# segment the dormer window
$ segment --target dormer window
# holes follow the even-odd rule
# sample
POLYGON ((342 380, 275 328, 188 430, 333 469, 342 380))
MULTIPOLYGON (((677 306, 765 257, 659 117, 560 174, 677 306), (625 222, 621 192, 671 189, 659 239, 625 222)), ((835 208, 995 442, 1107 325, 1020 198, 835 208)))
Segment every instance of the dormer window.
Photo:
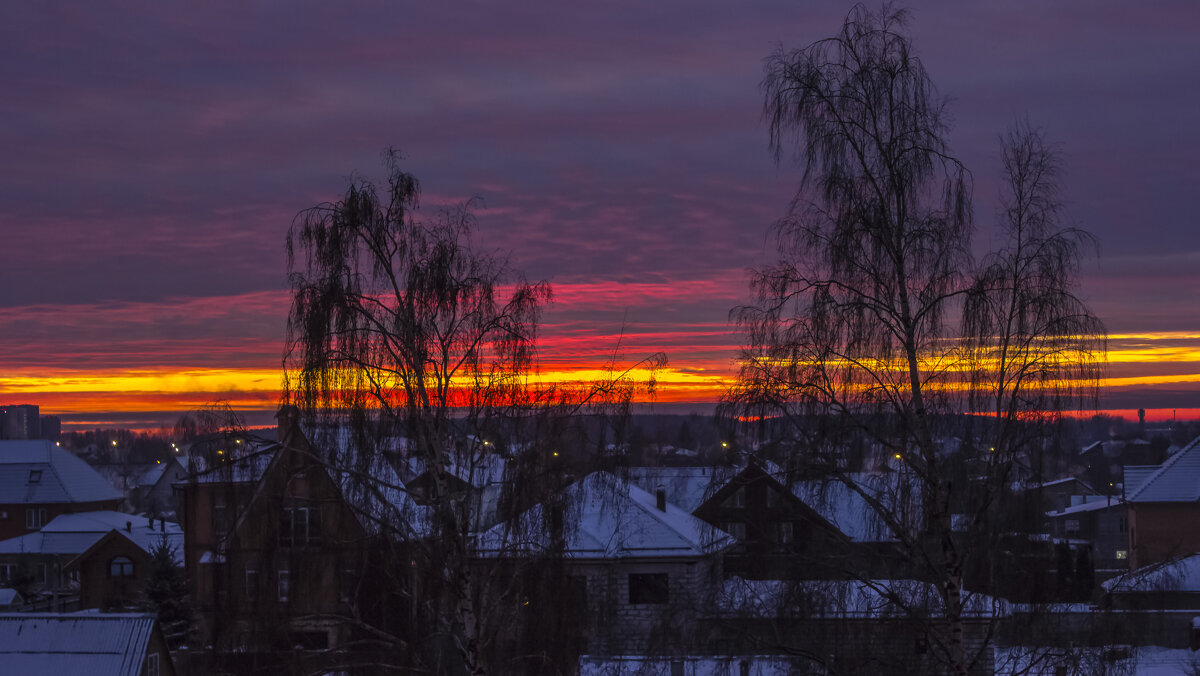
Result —
POLYGON ((32 469, 29 473, 28 479, 28 483, 32 484, 36 483, 40 483, 42 476, 43 470, 39 469, 32 469))

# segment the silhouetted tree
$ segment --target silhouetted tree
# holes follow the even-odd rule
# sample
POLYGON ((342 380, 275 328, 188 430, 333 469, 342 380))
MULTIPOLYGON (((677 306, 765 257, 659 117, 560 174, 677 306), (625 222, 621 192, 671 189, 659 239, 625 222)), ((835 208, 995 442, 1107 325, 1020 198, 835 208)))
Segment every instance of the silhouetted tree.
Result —
POLYGON ((969 250, 973 221, 970 176, 946 145, 947 111, 905 32, 906 13, 886 6, 876 13, 860 5, 851 10, 839 34, 797 50, 775 52, 765 61, 764 111, 776 160, 791 151, 804 172, 788 214, 777 226, 780 262, 757 271, 751 283, 757 302, 732 313, 746 335, 738 384, 730 391, 725 409, 748 419, 770 419, 803 440, 795 464, 823 466, 867 502, 921 576, 936 582, 942 599, 939 620, 926 623, 930 646, 954 674, 965 675, 981 653, 971 654, 964 640, 964 575, 971 556, 988 556, 955 533, 951 513, 986 514, 1017 453, 1027 449, 1030 417, 1059 410, 1094 384, 1103 343, 1102 328, 1071 292, 1082 232, 1056 230, 1055 163, 1036 132, 1021 126, 1007 137, 1003 156, 1010 193, 1004 219, 1011 244, 987 258, 977 273, 969 250), (944 445, 952 434, 963 434, 960 415, 985 400, 992 419, 973 447, 990 447, 983 486, 953 474, 944 445), (846 447, 866 438, 886 471, 867 482, 844 470, 846 447))
MULTIPOLYGON (((399 154, 390 150, 385 156, 389 179, 383 193, 367 180, 354 182, 341 200, 302 211, 288 234, 287 247, 293 298, 285 360, 285 401, 298 407, 333 471, 354 476, 355 490, 374 495, 404 488, 380 483, 380 463, 421 468, 430 480, 418 500, 429 509, 427 528, 411 523, 412 512, 373 516, 397 548, 379 567, 396 575, 413 608, 409 635, 375 631, 373 639, 404 659, 427 659, 424 669, 482 674, 508 670, 519 656, 499 650, 500 641, 531 635, 522 618, 543 623, 542 644, 514 648, 536 654, 548 674, 561 669, 572 642, 554 640, 568 627, 547 612, 533 617, 519 610, 529 597, 518 582, 527 579, 555 580, 553 553, 524 565, 543 571, 541 576, 479 563, 474 552, 476 532, 554 494, 581 467, 565 445, 579 433, 569 418, 580 409, 597 403, 626 407, 635 388, 626 371, 610 370, 611 377, 582 388, 543 386, 533 381, 539 317, 552 295, 549 284, 524 280, 500 256, 475 249, 470 240, 474 224, 471 202, 439 211, 431 220, 418 216, 418 180, 399 168, 399 154), (495 476, 499 465, 506 489, 495 506, 459 490, 464 478, 495 476), (447 664, 439 644, 458 656, 458 665, 447 664), (413 564, 418 579, 399 580, 408 574, 413 564)), ((512 538, 523 537, 514 524, 512 538)))
POLYGON ((195 618, 190 599, 190 592, 185 572, 176 562, 177 550, 163 537, 151 551, 152 560, 150 574, 144 593, 146 608, 155 612, 169 647, 173 649, 186 644, 191 634, 195 618))

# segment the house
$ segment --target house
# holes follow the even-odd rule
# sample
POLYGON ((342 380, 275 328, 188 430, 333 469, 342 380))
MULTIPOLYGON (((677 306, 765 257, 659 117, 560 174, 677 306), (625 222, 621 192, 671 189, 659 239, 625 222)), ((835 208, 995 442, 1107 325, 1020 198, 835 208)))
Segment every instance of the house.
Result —
POLYGON ((163 516, 174 517, 176 508, 172 485, 182 480, 187 475, 187 468, 179 457, 164 461, 140 465, 122 464, 93 465, 94 469, 103 476, 124 495, 124 502, 122 507, 134 513, 144 513, 158 517, 163 516))
MULTIPOLYGON (((735 538, 668 502, 663 491, 652 494, 607 472, 596 472, 565 488, 560 502, 540 504, 516 516, 513 523, 502 523, 481 534, 476 548, 482 569, 514 570, 545 555, 562 567, 560 574, 569 584, 570 602, 564 602, 562 595, 551 601, 557 609, 575 609, 577 625, 574 640, 580 653, 599 655, 642 655, 665 651, 682 654, 696 642, 691 637, 696 614, 721 579, 720 554, 735 542, 735 538)), ((545 586, 549 579, 532 579, 534 586, 545 586)))
POLYGON ((153 550, 162 543, 172 548, 182 566, 183 533, 178 524, 110 511, 61 514, 36 532, 0 542, 0 584, 20 584, 27 594, 55 594, 62 600, 78 595, 79 608, 118 608, 138 601, 149 577, 153 550))
POLYGON ((0 441, 0 541, 36 531, 61 514, 117 509, 123 497, 112 485, 82 460, 48 440, 24 440, 20 441, 0 441))
POLYGON ((278 443, 245 443, 242 455, 222 462, 175 485, 182 495, 185 538, 184 556, 200 621, 200 641, 213 647, 218 667, 236 672, 296 673, 322 669, 328 659, 337 660, 356 635, 355 624, 337 618, 385 616, 385 621, 401 622, 408 616, 391 598, 371 594, 371 583, 380 576, 407 571, 377 571, 372 553, 382 528, 409 527, 419 534, 423 510, 404 496, 399 477, 384 460, 369 468, 340 471, 331 468, 311 445, 297 423, 293 409, 285 408, 279 413, 278 443), (349 479, 362 472, 374 478, 367 488, 349 479))
POLYGON ((175 672, 172 660, 153 614, 53 613, 0 613, 0 669, 9 674, 80 674, 114 676, 174 676, 175 672))
POLYGON ((1126 499, 1129 505, 1130 564, 1133 569, 1200 552, 1200 436, 1158 465, 1130 465, 1125 468, 1126 499))
MULTIPOLYGON (((667 501, 734 536, 738 542, 725 553, 724 572, 750 577, 796 577, 817 578, 891 574, 904 576, 903 562, 893 545, 894 537, 861 494, 846 483, 833 479, 812 479, 790 482, 782 469, 752 457, 741 466, 695 467, 678 468, 636 467, 624 470, 630 481, 648 491, 664 490, 667 501)), ((853 474, 846 477, 868 493, 881 490, 889 478, 881 474, 853 474)), ((915 530, 915 505, 903 505, 913 509, 898 509, 899 520, 915 530)))
POLYGON ((1049 534, 1056 538, 1071 540, 1085 539, 1091 543, 1091 562, 1097 578, 1101 580, 1129 571, 1129 505, 1118 497, 1106 495, 1071 495, 1071 505, 1045 513, 1050 522, 1049 534))

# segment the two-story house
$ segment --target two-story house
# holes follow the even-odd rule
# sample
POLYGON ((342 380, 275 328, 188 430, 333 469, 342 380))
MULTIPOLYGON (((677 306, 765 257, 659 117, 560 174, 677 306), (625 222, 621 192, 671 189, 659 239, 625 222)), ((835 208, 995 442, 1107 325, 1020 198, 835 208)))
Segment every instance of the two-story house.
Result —
POLYGON ((84 461, 48 440, 22 440, 18 441, 0 441, 0 541, 36 531, 61 514, 117 509, 124 496, 84 461))

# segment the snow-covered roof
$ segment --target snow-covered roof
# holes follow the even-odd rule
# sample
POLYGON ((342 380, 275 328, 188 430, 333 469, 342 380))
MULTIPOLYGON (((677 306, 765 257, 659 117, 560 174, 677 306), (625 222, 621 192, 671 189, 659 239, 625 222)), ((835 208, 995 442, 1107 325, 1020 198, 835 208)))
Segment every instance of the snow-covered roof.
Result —
POLYGON ((431 510, 416 503, 405 488, 401 478, 392 465, 382 454, 376 454, 367 466, 362 468, 343 463, 341 468, 329 468, 348 506, 355 512, 365 529, 376 534, 386 525, 388 529, 401 532, 409 536, 420 537, 430 532, 431 510))
POLYGON ((155 520, 152 528, 146 517, 111 511, 96 511, 61 515, 48 522, 40 531, 0 541, 0 554, 77 555, 85 551, 111 531, 115 530, 132 541, 144 550, 150 553, 166 537, 168 544, 175 548, 176 563, 183 564, 182 557, 184 537, 181 527, 177 524, 155 520))
MULTIPOLYGON (((606 472, 594 472, 566 489, 562 498, 564 553, 568 558, 587 559, 695 557, 718 551, 734 543, 734 538, 668 502, 663 510, 658 509, 655 496, 606 472)), ((479 551, 486 556, 541 553, 549 548, 549 538, 546 526, 546 504, 534 506, 522 514, 512 523, 500 523, 479 536, 479 551)))
POLYGON ((229 461, 215 464, 211 468, 202 456, 194 456, 189 459, 194 472, 180 482, 213 483, 257 483, 279 447, 274 443, 251 445, 241 455, 229 461))
MULTIPOLYGON (((509 464, 504 457, 494 453, 477 452, 464 455, 457 453, 448 454, 449 463, 446 468, 449 474, 476 488, 481 488, 503 482, 509 464)), ((410 457, 407 461, 407 472, 413 479, 425 473, 424 459, 420 457, 410 457)))
POLYGON ((1144 567, 1102 582, 1102 586, 1111 593, 1149 592, 1166 591, 1195 593, 1200 591, 1200 553, 1144 567))
MULTIPOLYGON (((725 580, 716 601, 715 613, 722 616, 746 616, 759 618, 780 617, 822 617, 883 619, 914 617, 936 617, 941 615, 943 603, 935 584, 916 580, 811 580, 795 581, 773 580, 751 580, 732 577, 725 580)), ((998 617, 1010 611, 1005 601, 980 594, 964 593, 964 615, 972 617, 998 617)))
POLYGON ((1107 509, 1113 507, 1124 507, 1125 503, 1117 497, 1100 495, 1088 495, 1084 496, 1071 496, 1083 498, 1081 502, 1059 510, 1052 510, 1045 512, 1048 517, 1057 517, 1073 515, 1081 513, 1097 511, 1107 509))
POLYGON ((15 441, 0 441, 0 504, 37 504, 121 500, 121 493, 82 459, 46 440, 19 440, 15 441))
POLYGON ((1199 436, 1161 464, 1158 468, 1144 477, 1139 477, 1141 483, 1127 494, 1129 502, 1194 502, 1200 499, 1200 438, 1199 436))
MULTIPOLYGON (((863 495, 843 481, 832 478, 790 482, 785 470, 770 462, 756 459, 762 470, 784 486, 790 486, 790 492, 854 542, 888 541, 896 539, 863 495)), ((666 493, 667 501, 693 514, 697 509, 746 468, 746 463, 735 466, 682 467, 630 467, 624 471, 630 482, 649 492, 662 488, 666 493)), ((899 492, 895 475, 857 473, 846 475, 846 480, 856 485, 872 496, 885 497, 888 505, 899 492)), ((905 497, 914 507, 919 501, 919 493, 913 485, 909 496, 905 497)))
POLYGON ((4 588, 0 588, 0 606, 5 607, 23 603, 23 599, 16 589, 6 587, 4 588))
POLYGON ((137 676, 141 674, 155 622, 154 614, 111 614, 86 612, 69 614, 0 613, 0 663, 7 674, 103 674, 111 676, 137 676))
POLYGON ((629 467, 622 471, 631 483, 651 493, 661 488, 666 492, 667 501, 690 513, 694 512, 745 467, 716 466, 702 467, 629 467))

